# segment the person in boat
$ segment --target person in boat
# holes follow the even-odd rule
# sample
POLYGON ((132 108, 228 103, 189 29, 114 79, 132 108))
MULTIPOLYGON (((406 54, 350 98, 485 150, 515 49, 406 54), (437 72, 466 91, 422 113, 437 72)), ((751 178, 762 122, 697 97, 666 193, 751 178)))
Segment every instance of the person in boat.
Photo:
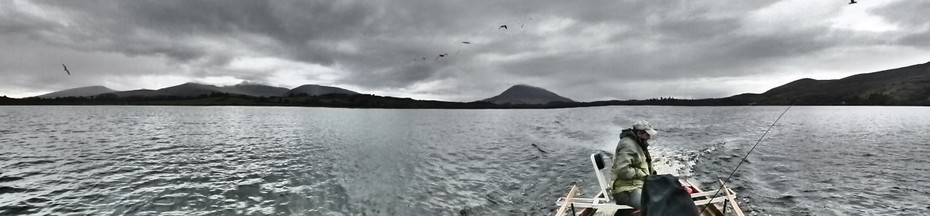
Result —
POLYGON ((632 128, 625 129, 619 134, 620 139, 614 153, 614 157, 611 173, 612 195, 616 203, 622 205, 628 205, 636 209, 642 209, 641 202, 643 184, 649 175, 655 175, 656 173, 652 164, 652 158, 648 151, 649 141, 657 133, 649 123, 643 119, 634 123, 632 128))

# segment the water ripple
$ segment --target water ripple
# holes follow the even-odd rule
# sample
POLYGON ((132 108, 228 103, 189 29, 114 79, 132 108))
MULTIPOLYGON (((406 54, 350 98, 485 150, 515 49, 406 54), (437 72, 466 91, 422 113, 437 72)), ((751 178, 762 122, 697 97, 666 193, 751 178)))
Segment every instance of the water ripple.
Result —
MULTIPOLYGON (((766 117, 775 116, 783 109, 776 107, 612 107, 548 110, 370 110, 306 108, 232 107, 0 107, 4 113, 10 113, 0 125, 0 168, 0 214, 33 215, 458 215, 547 215, 554 210, 553 200, 563 195, 572 183, 578 183, 587 197, 596 189, 587 155, 596 152, 611 152, 616 144, 616 133, 636 119, 647 118, 662 130, 653 147, 660 171, 692 178, 707 186, 727 174, 767 126, 766 117)), ((884 108, 794 108, 734 178, 731 187, 738 192, 750 215, 842 215, 888 211, 911 215, 926 212, 930 186, 926 181, 930 159, 925 132, 930 130, 925 109, 902 109, 887 113, 884 108), (875 123, 898 122, 882 128, 869 127, 875 123), (805 133, 811 128, 823 130, 817 133, 805 133), (895 146, 875 151, 875 146, 895 146)))

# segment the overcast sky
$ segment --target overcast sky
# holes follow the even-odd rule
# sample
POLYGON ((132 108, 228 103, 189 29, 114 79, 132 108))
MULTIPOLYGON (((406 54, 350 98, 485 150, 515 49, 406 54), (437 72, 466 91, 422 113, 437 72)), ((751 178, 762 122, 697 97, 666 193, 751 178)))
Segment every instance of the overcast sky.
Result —
POLYGON ((248 82, 291 88, 304 84, 329 85, 377 95, 456 101, 472 101, 491 97, 518 83, 541 87, 577 101, 666 97, 693 98, 724 97, 747 92, 758 93, 800 78, 830 79, 929 62, 930 50, 930 0, 862 0, 850 6, 845 0, 701 0, 632 1, 498 0, 448 1, 426 0, 226 1, 112 1, 100 0, 36 1, 0 0, 0 95, 27 97, 69 88, 102 85, 116 90, 157 89, 189 82, 224 85, 248 82), (67 76, 61 65, 67 65, 72 74, 67 76))

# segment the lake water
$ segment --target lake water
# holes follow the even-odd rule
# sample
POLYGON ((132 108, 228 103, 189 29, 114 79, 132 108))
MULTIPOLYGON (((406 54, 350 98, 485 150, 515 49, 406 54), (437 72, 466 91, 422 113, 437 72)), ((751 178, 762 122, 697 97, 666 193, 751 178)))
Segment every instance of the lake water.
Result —
MULTIPOLYGON (((715 180, 725 178, 785 107, 693 107, 625 106, 538 110, 414 110, 272 107, 70 106, 0 106, 0 214, 156 215, 550 215, 556 201, 574 181, 582 186, 582 195, 592 196, 596 185, 588 155, 614 149, 619 131, 640 119, 649 120, 660 131, 651 148, 661 172, 680 175, 712 188, 715 180)), ((930 215, 930 107, 792 107, 759 145, 729 183, 738 194, 748 215, 930 215)))

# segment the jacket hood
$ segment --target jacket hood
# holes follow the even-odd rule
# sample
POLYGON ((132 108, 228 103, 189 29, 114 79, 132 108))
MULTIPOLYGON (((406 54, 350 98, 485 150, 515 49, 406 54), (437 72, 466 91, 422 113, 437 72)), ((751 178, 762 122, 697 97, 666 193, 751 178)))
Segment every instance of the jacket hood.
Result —
POLYGON ((625 129, 619 134, 619 138, 630 137, 637 141, 637 137, 635 134, 632 129, 625 129))
POLYGON ((634 129, 628 128, 630 129, 623 129, 619 136, 621 140, 622 139, 625 137, 629 137, 633 140, 638 144, 643 147, 648 146, 648 142, 642 142, 638 137, 633 130, 634 129))

